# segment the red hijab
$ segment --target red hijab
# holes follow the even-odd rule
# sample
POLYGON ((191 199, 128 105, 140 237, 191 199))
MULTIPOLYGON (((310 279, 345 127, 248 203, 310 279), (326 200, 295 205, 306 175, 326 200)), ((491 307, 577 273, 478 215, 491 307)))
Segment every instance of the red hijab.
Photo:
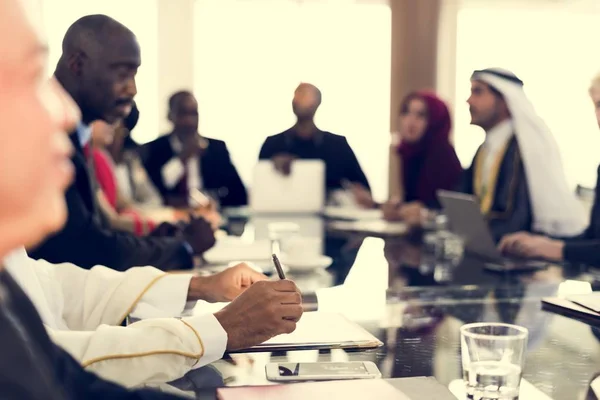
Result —
POLYGON ((446 103, 430 91, 417 91, 407 95, 402 102, 401 110, 404 110, 413 99, 420 99, 425 102, 427 110, 427 126, 424 134, 420 140, 414 143, 402 142, 397 149, 401 156, 406 196, 408 201, 418 200, 431 207, 439 207, 436 193, 438 189, 452 190, 457 189, 463 170, 449 139, 451 127, 451 117, 446 103), (414 188, 406 187, 407 182, 414 182, 414 188))

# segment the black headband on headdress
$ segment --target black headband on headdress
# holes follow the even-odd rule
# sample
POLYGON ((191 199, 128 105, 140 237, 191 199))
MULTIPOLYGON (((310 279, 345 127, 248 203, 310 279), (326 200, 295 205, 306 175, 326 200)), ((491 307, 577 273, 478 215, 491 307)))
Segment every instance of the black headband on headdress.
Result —
POLYGON ((524 85, 524 82, 515 75, 513 74, 496 69, 485 69, 483 70, 477 70, 473 72, 473 78, 477 78, 476 77, 477 74, 481 74, 483 73, 493 75, 506 80, 510 81, 519 85, 522 86, 524 85))

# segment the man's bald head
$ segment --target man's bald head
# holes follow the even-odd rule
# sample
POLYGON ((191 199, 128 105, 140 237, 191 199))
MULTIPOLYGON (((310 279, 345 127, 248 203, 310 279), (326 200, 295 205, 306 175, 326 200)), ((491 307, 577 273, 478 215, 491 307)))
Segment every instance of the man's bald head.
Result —
POLYGON ((198 131, 199 117, 197 101, 192 93, 188 91, 178 91, 169 98, 169 119, 173 124, 174 132, 181 137, 189 137, 197 135, 198 131))
POLYGON ((292 105, 294 113, 299 120, 303 120, 312 119, 321 103, 321 91, 315 86, 309 83, 301 83, 295 91, 292 105))
POLYGON ((63 57, 68 56, 76 52, 81 51, 93 53, 101 52, 111 40, 120 35, 125 36, 136 37, 127 27, 115 20, 105 15, 99 14, 82 17, 71 25, 67 31, 63 39, 62 46, 63 57))
POLYGON ((132 100, 136 93, 135 76, 141 63, 139 46, 133 32, 119 22, 105 15, 91 15, 80 18, 70 26, 63 40, 61 57, 57 66, 56 75, 59 80, 76 101, 82 110, 84 123, 99 119, 112 123, 127 116, 131 110, 132 100))

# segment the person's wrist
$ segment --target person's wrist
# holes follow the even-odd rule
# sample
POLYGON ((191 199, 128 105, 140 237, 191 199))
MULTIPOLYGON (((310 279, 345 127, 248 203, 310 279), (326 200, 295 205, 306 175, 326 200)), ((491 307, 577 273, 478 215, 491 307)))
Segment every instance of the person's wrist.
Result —
POLYGON ((210 277, 193 276, 190 282, 187 299, 189 301, 206 300, 207 295, 210 277))
POLYGON ((562 241, 555 240, 552 244, 551 249, 551 259, 558 261, 562 261, 564 258, 564 251, 565 243, 562 241))
POLYGON ((218 311, 213 314, 227 335, 227 341, 226 350, 233 350, 233 331, 232 324, 228 316, 228 312, 227 308, 225 308, 219 311, 218 311))

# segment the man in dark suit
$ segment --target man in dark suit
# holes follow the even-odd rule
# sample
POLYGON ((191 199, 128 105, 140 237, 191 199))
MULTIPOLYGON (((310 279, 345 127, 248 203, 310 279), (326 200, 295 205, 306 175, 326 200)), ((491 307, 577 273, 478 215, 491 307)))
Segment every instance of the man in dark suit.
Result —
POLYGON ((99 212, 92 190, 91 179, 83 150, 90 138, 88 124, 95 120, 103 120, 111 124, 127 116, 131 112, 133 98, 136 94, 135 76, 140 63, 140 51, 135 35, 127 28, 111 18, 101 15, 92 15, 80 19, 69 28, 63 42, 63 53, 56 68, 55 77, 75 100, 82 113, 82 123, 69 135, 75 149, 72 160, 76 170, 75 182, 67 189, 68 220, 65 227, 36 248, 30 253, 33 258, 42 258, 53 263, 70 262, 84 268, 90 268, 98 264, 105 265, 118 270, 124 270, 135 266, 152 265, 164 270, 192 268, 193 264, 192 254, 202 252, 214 245, 214 236, 209 224, 203 220, 194 220, 186 229, 182 238, 158 237, 139 238, 132 234, 111 230, 99 212))
POLYGON ((173 131, 147 144, 141 151, 145 166, 154 184, 160 192, 166 205, 177 207, 187 207, 190 191, 195 189, 208 192, 221 206, 228 207, 242 206, 248 203, 246 190, 232 161, 224 141, 203 137, 198 132, 198 104, 192 93, 182 90, 172 95, 169 101, 169 119, 173 125, 173 131))
POLYGON ((325 181, 328 194, 335 190, 345 188, 346 184, 353 186, 353 190, 370 199, 370 190, 368 181, 353 151, 345 137, 321 130, 315 125, 314 118, 321 103, 321 91, 312 84, 301 83, 295 91, 292 105, 293 111, 297 118, 296 124, 289 129, 279 134, 268 137, 261 148, 259 156, 259 160, 272 160, 277 170, 286 175, 290 173, 292 163, 294 159, 320 159, 325 163, 326 171, 325 181))

